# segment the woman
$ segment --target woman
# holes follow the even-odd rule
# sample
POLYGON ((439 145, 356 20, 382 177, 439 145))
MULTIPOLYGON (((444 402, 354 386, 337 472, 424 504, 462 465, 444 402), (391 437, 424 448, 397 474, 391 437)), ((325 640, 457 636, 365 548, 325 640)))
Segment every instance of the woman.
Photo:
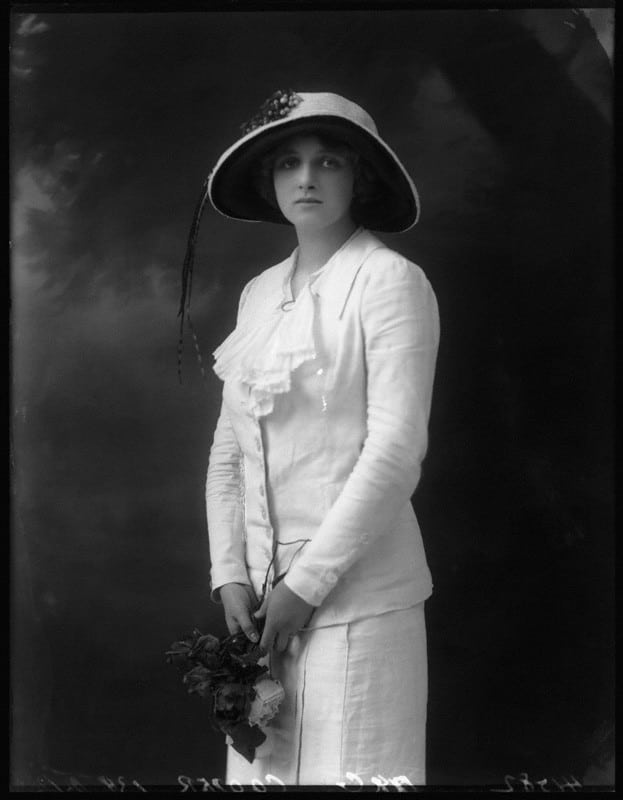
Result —
POLYGON ((336 94, 276 92, 244 129, 243 136, 221 156, 206 185, 213 207, 230 218, 292 224, 299 244, 291 256, 252 279, 242 291, 236 328, 215 352, 215 371, 224 382, 222 408, 211 449, 206 489, 213 597, 222 603, 229 632, 243 631, 267 651, 271 672, 285 686, 285 699, 252 765, 229 747, 226 781, 247 784, 273 775, 287 785, 372 783, 382 777, 424 784, 427 677, 424 602, 433 589, 419 529, 410 501, 427 447, 427 429, 439 335, 439 320, 434 292, 420 268, 387 247, 367 230, 402 231, 416 223, 420 206, 414 185, 397 157, 379 135, 371 117, 359 106, 336 94))

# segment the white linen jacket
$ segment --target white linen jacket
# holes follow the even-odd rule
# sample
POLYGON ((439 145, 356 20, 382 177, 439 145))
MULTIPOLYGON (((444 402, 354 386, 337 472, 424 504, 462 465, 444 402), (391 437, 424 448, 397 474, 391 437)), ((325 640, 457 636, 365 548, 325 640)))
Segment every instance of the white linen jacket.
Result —
POLYGON ((309 280, 294 302, 289 282, 296 265, 296 253, 249 281, 241 296, 236 329, 215 352, 215 370, 224 381, 222 405, 210 453, 206 489, 212 593, 228 581, 251 584, 260 598, 264 586, 286 571, 285 584, 315 608, 308 629, 347 622, 418 604, 432 594, 432 582, 418 525, 410 500, 418 483, 428 440, 427 431, 439 337, 439 316, 435 295, 422 270, 361 228, 309 280))

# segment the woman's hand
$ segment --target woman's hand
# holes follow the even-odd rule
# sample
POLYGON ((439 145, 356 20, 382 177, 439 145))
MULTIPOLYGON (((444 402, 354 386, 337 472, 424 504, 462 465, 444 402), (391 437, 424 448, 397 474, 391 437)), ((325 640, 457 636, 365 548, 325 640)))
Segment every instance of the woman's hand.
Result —
POLYGON ((281 580, 265 598, 260 608, 255 612, 254 617, 258 619, 265 617, 265 623, 260 645, 266 653, 274 646, 278 652, 283 652, 287 647, 289 638, 305 626, 314 610, 314 606, 310 605, 294 592, 281 580))
POLYGON ((221 586, 219 590, 225 614, 225 620, 230 634, 235 634, 242 630, 252 642, 257 642, 259 637, 252 614, 257 605, 257 598, 253 589, 250 585, 231 582, 221 586))

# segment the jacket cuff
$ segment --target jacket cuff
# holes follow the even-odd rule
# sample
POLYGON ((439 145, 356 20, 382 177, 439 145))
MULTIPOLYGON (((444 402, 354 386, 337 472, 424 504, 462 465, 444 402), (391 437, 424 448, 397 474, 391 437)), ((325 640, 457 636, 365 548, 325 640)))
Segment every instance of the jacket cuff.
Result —
POLYGON ((230 583, 237 583, 251 586, 252 585, 247 572, 245 568, 241 567, 239 568, 233 568, 226 570, 219 570, 217 578, 213 572, 210 582, 210 597, 213 603, 221 604, 220 595, 220 588, 224 585, 230 583))
POLYGON ((309 604, 316 607, 320 606, 326 597, 335 586, 339 579, 339 575, 334 569, 328 568, 319 571, 302 564, 294 564, 287 573, 283 579, 288 588, 309 604))

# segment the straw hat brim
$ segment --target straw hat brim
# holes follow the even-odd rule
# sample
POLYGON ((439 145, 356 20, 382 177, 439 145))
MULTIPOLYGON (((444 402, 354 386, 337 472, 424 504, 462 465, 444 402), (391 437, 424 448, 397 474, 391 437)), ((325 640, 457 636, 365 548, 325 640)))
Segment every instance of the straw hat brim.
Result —
POLYGON ((413 182, 396 155, 381 138, 358 124, 342 117, 330 115, 315 115, 294 119, 281 119, 261 127, 244 136, 222 155, 211 174, 208 185, 209 197, 216 210, 227 217, 248 221, 263 221, 281 224, 291 224, 280 211, 261 196, 255 186, 254 171, 258 160, 283 141, 300 133, 326 134, 345 141, 372 167, 378 179, 378 192, 372 201, 357 205, 358 223, 370 229, 386 232, 401 232, 409 229, 416 223, 419 215, 419 199, 413 182))

